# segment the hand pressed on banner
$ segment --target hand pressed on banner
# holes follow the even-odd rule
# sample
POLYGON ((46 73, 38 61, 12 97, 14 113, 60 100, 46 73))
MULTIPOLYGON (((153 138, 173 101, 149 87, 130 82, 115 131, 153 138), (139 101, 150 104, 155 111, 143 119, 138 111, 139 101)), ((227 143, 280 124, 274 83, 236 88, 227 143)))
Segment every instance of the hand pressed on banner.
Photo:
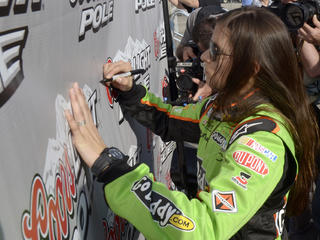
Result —
POLYGON ((65 110, 65 115, 71 130, 73 143, 84 161, 89 167, 93 167, 92 166, 101 153, 106 147, 93 121, 91 113, 84 95, 82 89, 80 89, 78 83, 74 83, 72 87, 69 91, 70 100, 73 114, 68 110, 65 110))
MULTIPOLYGON (((112 76, 116 74, 128 72, 132 70, 132 68, 129 62, 119 61, 120 62, 111 63, 107 63, 103 65, 103 73, 104 77, 108 79, 112 78, 112 76)), ((114 87, 122 91, 127 91, 131 90, 133 83, 133 78, 131 77, 124 77, 122 78, 118 78, 112 81, 113 82, 106 83, 107 86, 110 86, 110 84, 114 87)))

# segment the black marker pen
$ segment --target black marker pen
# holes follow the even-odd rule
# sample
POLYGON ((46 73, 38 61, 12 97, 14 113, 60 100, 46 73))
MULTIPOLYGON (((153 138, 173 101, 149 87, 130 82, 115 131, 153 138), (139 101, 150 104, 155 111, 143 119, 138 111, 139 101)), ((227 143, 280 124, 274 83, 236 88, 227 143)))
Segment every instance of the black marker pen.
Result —
POLYGON ((131 76, 139 74, 143 74, 147 71, 143 69, 135 69, 137 70, 132 70, 128 72, 117 74, 113 76, 114 77, 107 79, 108 78, 104 78, 103 80, 99 81, 104 84, 105 83, 110 82, 118 78, 131 76))

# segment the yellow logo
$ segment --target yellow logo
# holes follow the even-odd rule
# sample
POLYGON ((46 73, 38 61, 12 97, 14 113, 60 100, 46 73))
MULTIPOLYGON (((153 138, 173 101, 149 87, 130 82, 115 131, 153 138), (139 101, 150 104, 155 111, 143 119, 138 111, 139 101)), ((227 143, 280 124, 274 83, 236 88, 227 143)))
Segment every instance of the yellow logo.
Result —
POLYGON ((173 214, 170 218, 169 220, 170 224, 174 226, 179 229, 187 231, 190 231, 194 229, 194 225, 193 221, 186 217, 181 215, 175 214, 173 214))

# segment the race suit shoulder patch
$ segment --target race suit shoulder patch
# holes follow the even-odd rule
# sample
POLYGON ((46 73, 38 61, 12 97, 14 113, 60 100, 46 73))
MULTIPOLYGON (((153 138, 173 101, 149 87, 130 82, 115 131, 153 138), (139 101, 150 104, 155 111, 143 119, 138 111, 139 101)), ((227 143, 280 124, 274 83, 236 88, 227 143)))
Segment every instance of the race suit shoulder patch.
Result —
POLYGON ((232 155, 233 159, 237 162, 237 164, 241 165, 247 168, 252 170, 260 175, 264 176, 268 174, 269 173, 269 169, 266 163, 260 158, 251 153, 244 151, 235 151, 232 155))
POLYGON ((259 131, 266 131, 274 133, 276 133, 279 131, 279 127, 277 123, 272 119, 267 117, 261 117, 249 120, 242 123, 234 129, 231 137, 229 141, 228 148, 235 140, 244 135, 250 134, 259 131))
POLYGON ((149 211, 154 221, 158 222, 161 227, 165 227, 169 225, 179 230, 186 231, 193 231, 196 226, 193 220, 183 214, 181 210, 177 208, 173 202, 168 199, 157 192, 152 191, 152 182, 146 175, 144 177, 134 183, 131 190, 149 211))
POLYGON ((238 143, 245 145, 258 152, 263 154, 264 155, 272 161, 274 162, 277 160, 278 156, 270 150, 263 146, 258 142, 255 140, 251 138, 246 136, 241 136, 243 137, 239 138, 238 143))
POLYGON ((213 211, 216 212, 236 213, 238 211, 236 201, 236 195, 234 191, 223 192, 218 190, 213 190, 212 193, 212 197, 213 211))

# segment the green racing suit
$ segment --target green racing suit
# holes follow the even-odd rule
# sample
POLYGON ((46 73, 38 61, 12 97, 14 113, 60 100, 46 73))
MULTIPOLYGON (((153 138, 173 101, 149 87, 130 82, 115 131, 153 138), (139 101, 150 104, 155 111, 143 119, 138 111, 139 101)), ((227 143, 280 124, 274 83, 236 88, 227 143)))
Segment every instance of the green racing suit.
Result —
POLYGON ((132 117, 161 137, 164 141, 181 140, 198 143, 197 160, 197 173, 199 192, 196 198, 190 200, 183 192, 169 190, 163 183, 155 181, 152 173, 147 165, 142 163, 123 172, 115 173, 113 178, 105 183, 105 197, 111 209, 118 215, 126 219, 131 223, 148 239, 212 239, 216 240, 237 239, 287 239, 286 232, 284 225, 285 208, 290 187, 293 183, 297 172, 294 143, 281 117, 275 112, 263 111, 238 123, 229 123, 209 118, 212 107, 212 99, 208 98, 198 103, 185 106, 174 106, 167 104, 140 85, 135 85, 130 91, 121 93, 119 101, 124 112, 132 117))

